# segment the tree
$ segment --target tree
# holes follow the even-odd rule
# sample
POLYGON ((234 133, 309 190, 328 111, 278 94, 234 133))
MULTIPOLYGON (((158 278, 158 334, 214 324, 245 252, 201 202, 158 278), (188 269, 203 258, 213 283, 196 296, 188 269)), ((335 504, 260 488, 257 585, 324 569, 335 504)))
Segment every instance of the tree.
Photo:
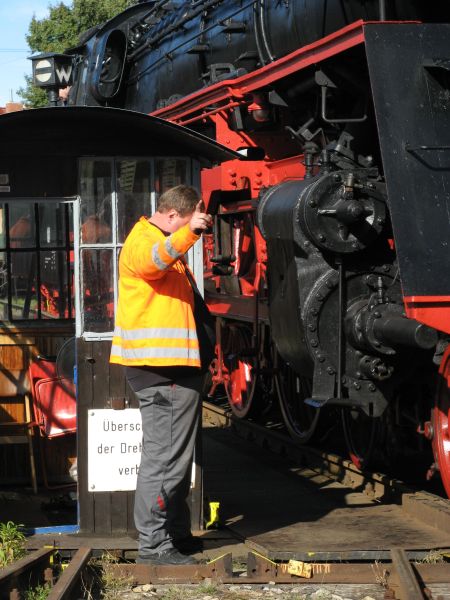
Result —
POLYGON ((47 106, 48 102, 48 98, 46 92, 41 88, 33 86, 32 81, 32 77, 28 75, 25 75, 26 85, 27 86, 19 88, 16 92, 26 106, 32 108, 38 108, 42 107, 47 106))
MULTIPOLYGON (((33 17, 29 27, 29 32, 26 38, 28 44, 33 53, 52 52, 62 52, 66 49, 77 45, 80 34, 94 26, 106 21, 122 11, 129 6, 135 3, 135 0, 73 0, 71 6, 67 6, 61 2, 49 6, 49 16, 39 20, 33 17)), ((47 105, 47 96, 43 90, 36 88, 32 85, 30 76, 26 76, 26 86, 18 90, 18 95, 22 98, 26 105, 34 108, 47 105)))

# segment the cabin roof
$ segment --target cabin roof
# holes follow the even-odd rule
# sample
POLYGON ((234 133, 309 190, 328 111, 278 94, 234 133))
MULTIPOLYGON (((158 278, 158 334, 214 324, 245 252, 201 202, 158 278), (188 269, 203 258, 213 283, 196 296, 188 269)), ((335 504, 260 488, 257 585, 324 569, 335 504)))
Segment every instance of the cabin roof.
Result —
POLYGON ((56 155, 77 156, 93 155, 106 156, 190 156, 205 162, 213 163, 242 158, 240 154, 231 150, 209 138, 189 129, 143 113, 114 108, 77 106, 38 108, 0 116, 0 156, 31 156, 35 154, 52 156, 56 155))

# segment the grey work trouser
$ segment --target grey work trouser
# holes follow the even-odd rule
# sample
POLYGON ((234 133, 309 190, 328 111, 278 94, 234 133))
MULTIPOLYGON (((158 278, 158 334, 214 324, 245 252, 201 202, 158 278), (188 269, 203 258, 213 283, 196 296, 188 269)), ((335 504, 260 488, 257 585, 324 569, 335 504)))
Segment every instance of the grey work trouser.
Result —
POLYGON ((190 534, 190 511, 186 501, 190 488, 192 460, 200 411, 200 391, 202 376, 197 376, 179 380, 176 384, 148 387, 136 393, 140 403, 143 432, 143 445, 140 468, 138 474, 134 513, 135 524, 139 534, 139 554, 143 555, 166 550, 173 547, 173 539, 182 539, 190 534))

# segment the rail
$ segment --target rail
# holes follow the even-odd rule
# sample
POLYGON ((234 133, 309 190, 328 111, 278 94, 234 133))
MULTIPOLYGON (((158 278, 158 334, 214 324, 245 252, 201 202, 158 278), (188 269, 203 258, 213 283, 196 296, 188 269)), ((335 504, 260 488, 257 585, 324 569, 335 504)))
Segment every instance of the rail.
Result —
MULTIPOLYGON (((198 565, 160 566, 144 565, 126 562, 109 565, 109 575, 128 583, 129 588, 142 584, 169 585, 184 583, 202 583, 206 580, 220 584, 239 584, 258 585, 270 582, 277 584, 348 584, 357 585, 372 584, 376 581, 385 588, 387 598, 396 598, 400 600, 421 600, 433 597, 431 589, 435 586, 440 589, 450 583, 448 563, 432 564, 419 564, 411 562, 402 547, 391 550, 391 560, 375 566, 366 562, 353 563, 309 562, 293 561, 277 563, 254 552, 247 554, 247 572, 233 572, 232 555, 228 553, 207 563, 198 565)), ((0 599, 21 600, 24 596, 23 588, 17 587, 17 578, 22 575, 44 578, 51 589, 46 600, 72 600, 85 598, 83 576, 92 552, 91 548, 79 548, 54 585, 52 570, 46 567, 42 569, 54 550, 43 549, 0 572, 0 599)))
MULTIPOLYGON (((450 555, 446 549, 439 552, 442 561, 432 565, 424 560, 429 551, 418 552, 399 547, 377 553, 376 559, 366 551, 355 552, 351 555, 336 557, 331 553, 316 552, 313 557, 294 560, 286 555, 275 560, 263 556, 247 541, 248 550, 245 572, 233 570, 233 557, 229 552, 202 564, 177 566, 158 566, 135 564, 127 551, 114 552, 113 560, 108 562, 108 573, 120 580, 126 580, 129 588, 149 583, 162 586, 183 583, 200 583, 210 580, 218 584, 259 585, 271 582, 278 584, 362 585, 380 583, 385 589, 387 598, 414 600, 439 597, 440 590, 450 587, 450 570, 446 561, 450 555)), ((302 465, 362 490, 372 496, 398 494, 403 508, 408 515, 450 532, 450 503, 431 494, 413 492, 403 483, 382 474, 362 472, 350 462, 334 454, 307 447, 299 447, 286 436, 251 422, 237 419, 225 408, 206 402, 204 406, 204 420, 214 425, 229 426, 242 437, 289 458, 300 459, 302 465)), ((91 556, 98 556, 99 550, 94 551, 87 539, 81 548, 64 545, 72 560, 61 569, 62 553, 56 561, 57 549, 52 547, 38 550, 0 571, 0 600, 24 600, 27 591, 45 583, 49 588, 48 600, 68 600, 84 598, 102 579, 102 569, 106 569, 105 561, 101 560, 94 565, 90 562, 91 556)))

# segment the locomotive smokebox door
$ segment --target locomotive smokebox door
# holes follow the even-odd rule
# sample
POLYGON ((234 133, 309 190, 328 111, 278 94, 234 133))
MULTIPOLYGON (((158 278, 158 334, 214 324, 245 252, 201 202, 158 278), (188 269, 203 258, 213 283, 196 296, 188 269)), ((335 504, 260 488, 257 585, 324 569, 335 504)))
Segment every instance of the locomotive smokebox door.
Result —
MULTIPOLYGON (((233 152, 198 134, 144 114, 109 108, 87 107, 56 107, 3 115, 0 122, 0 171, 2 175, 1 202, 15 203, 20 206, 32 207, 37 220, 35 254, 41 267, 35 270, 42 277, 52 265, 41 253, 59 250, 58 243, 51 238, 51 227, 39 227, 42 203, 63 206, 65 244, 61 250, 67 258, 67 276, 52 296, 49 281, 44 296, 43 285, 23 278, 24 294, 31 297, 23 304, 19 317, 33 319, 33 334, 45 344, 55 335, 77 338, 70 368, 76 387, 79 528, 83 533, 107 535, 134 531, 133 505, 136 477, 139 466, 142 434, 137 401, 126 383, 122 367, 109 364, 115 307, 117 303, 117 269, 119 252, 130 229, 142 215, 150 216, 154 210, 158 195, 174 185, 188 184, 198 188, 200 167, 240 157, 233 152), (74 288, 74 297, 61 309, 56 302, 65 292, 74 288), (54 315, 51 310, 51 299, 56 299, 54 315)), ((192 472, 191 510, 194 530, 202 525, 200 452, 198 450, 192 472)), ((201 290, 203 273, 201 242, 189 251, 188 259, 201 290)), ((11 316, 17 316, 17 307, 10 305, 11 316)), ((43 351, 39 344, 33 356, 43 351)))

